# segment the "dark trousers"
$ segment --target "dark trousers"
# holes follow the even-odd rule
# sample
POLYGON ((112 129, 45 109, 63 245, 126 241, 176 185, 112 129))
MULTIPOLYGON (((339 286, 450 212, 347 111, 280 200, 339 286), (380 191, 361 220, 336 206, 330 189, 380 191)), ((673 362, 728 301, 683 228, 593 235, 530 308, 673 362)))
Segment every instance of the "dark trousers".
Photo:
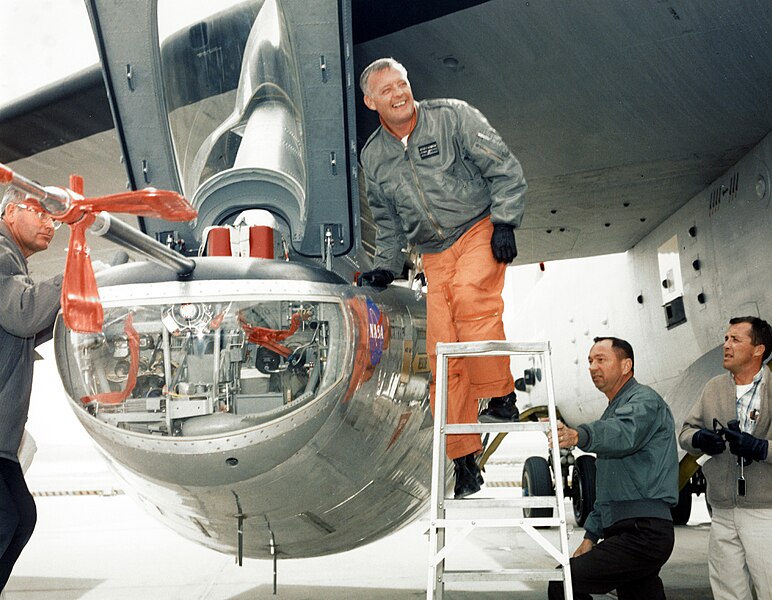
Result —
POLYGON ((0 590, 4 589, 9 578, 13 567, 32 534, 36 523, 37 517, 35 502, 27 487, 20 464, 7 459, 0 459, 0 590))
MULTIPOLYGON (((639 518, 620 521, 604 531, 604 539, 590 551, 570 561, 574 600, 591 600, 590 594, 604 594, 616 588, 619 600, 665 600, 665 594, 659 571, 670 556, 674 545, 674 529, 671 521, 652 518, 639 518)), ((548 590, 548 600, 564 600, 563 581, 551 581, 548 590)))

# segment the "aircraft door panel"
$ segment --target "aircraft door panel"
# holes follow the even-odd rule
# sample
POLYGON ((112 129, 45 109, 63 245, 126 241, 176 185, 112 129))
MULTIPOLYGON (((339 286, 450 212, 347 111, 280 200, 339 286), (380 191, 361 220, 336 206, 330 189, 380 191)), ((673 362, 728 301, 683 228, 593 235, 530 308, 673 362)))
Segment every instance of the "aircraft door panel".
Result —
POLYGON ((661 285, 662 285, 662 298, 667 328, 672 328, 686 321, 687 317, 684 308, 684 290, 679 250, 678 236, 673 236, 658 248, 657 252, 661 285))

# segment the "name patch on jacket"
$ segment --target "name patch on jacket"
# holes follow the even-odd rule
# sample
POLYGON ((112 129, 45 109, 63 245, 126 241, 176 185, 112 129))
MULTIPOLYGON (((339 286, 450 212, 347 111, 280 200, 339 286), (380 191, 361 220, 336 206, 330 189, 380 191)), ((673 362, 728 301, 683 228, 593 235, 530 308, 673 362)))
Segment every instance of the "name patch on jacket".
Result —
POLYGON ((429 143, 418 147, 420 158, 425 159, 439 154, 438 146, 436 140, 429 143))

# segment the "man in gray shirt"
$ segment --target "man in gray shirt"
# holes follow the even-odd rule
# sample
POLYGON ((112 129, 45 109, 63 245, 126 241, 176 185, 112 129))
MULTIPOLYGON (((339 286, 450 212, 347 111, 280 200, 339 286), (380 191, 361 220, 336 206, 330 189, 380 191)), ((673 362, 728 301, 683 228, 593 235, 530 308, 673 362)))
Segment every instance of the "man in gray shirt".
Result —
POLYGON ((15 188, 9 187, 3 196, 0 223, 0 590, 4 589, 15 563, 31 536, 36 522, 36 509, 34 501, 27 487, 17 455, 28 413, 32 383, 35 346, 51 338, 54 321, 60 306, 62 274, 38 285, 32 281, 29 275, 27 260, 32 254, 48 249, 57 225, 35 200, 26 196, 15 188))

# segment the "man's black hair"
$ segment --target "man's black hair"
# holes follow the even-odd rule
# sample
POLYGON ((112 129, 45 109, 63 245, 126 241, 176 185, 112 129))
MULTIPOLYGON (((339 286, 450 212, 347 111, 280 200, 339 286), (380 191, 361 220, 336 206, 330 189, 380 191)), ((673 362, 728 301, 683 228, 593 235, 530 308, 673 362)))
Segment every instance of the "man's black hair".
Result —
POLYGON ((730 319, 729 324, 733 325, 741 323, 747 323, 751 325, 751 341, 753 345, 764 345, 765 349, 762 358, 762 362, 766 361, 772 351, 772 328, 769 323, 764 320, 757 317, 748 316, 738 317, 730 319))
POLYGON ((593 342, 596 343, 608 340, 612 341, 612 347, 620 358, 629 358, 631 361, 631 373, 634 373, 634 352, 630 343, 623 339, 611 336, 599 336, 594 338, 593 342))

